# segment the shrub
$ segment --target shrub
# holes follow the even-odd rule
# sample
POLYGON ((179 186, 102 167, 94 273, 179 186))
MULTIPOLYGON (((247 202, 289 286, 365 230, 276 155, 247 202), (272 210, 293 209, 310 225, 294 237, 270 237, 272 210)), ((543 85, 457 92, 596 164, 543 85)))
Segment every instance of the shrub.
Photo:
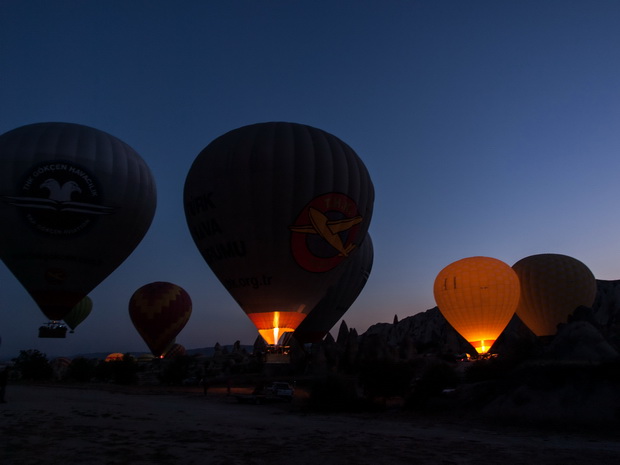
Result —
POLYGON ((95 362, 91 360, 81 357, 74 359, 69 366, 68 377, 73 380, 79 382, 87 382, 91 380, 95 375, 95 362))
POLYGON ((308 402, 308 407, 313 410, 324 411, 353 411, 360 408, 360 402, 358 398, 355 386, 355 380, 336 375, 330 375, 325 377, 316 379, 312 385, 308 402))
POLYGON ((427 407, 430 399, 441 395, 444 390, 456 388, 459 382, 459 378, 453 366, 446 362, 441 360, 435 360, 424 368, 420 374, 416 379, 411 394, 407 400, 407 406, 411 408, 418 409, 427 407))
POLYGON ((46 355, 35 349, 29 350, 21 350, 19 356, 13 360, 14 362, 14 369, 20 372, 22 378, 27 380, 38 381, 48 380, 52 377, 53 371, 47 359, 46 355))

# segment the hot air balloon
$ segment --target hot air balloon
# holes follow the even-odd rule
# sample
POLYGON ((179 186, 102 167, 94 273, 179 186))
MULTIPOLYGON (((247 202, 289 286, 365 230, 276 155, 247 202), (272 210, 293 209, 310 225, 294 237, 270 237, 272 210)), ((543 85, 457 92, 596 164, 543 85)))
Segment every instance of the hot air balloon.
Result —
POLYGON ((155 282, 145 285, 136 290, 129 301, 129 314, 135 327, 153 354, 159 357, 168 351, 174 343, 176 337, 186 324, 191 314, 192 306, 191 298, 186 291, 177 285, 167 282, 155 282))
POLYGON ((440 311, 453 328, 467 340, 480 355, 486 353, 507 325, 513 316, 519 300, 519 279, 510 266, 499 260, 488 257, 471 257, 459 260, 449 265, 439 272, 434 283, 434 296, 440 311))
POLYGON ((190 232, 201 254, 214 273, 251 320, 269 345, 277 344, 282 334, 294 331, 343 273, 345 263, 358 252, 358 247, 364 240, 372 216, 374 189, 366 168, 361 160, 349 146, 336 137, 319 129, 295 123, 272 122, 256 124, 235 129, 217 138, 201 151, 189 171, 184 187, 184 208, 190 232))
POLYGON ((152 356, 154 355, 150 353, 144 353, 146 354, 142 354, 137 358, 137 362, 142 363, 147 363, 153 361, 156 357, 152 356))
POLYGON ((295 330, 294 336, 300 343, 310 343, 320 341, 346 312, 355 301, 363 289, 369 277, 373 264, 374 252, 371 238, 369 233, 359 247, 360 251, 345 264, 346 268, 337 283, 330 287, 324 297, 295 330))
POLYGON ((597 291, 596 279, 588 267, 577 259, 562 254, 539 254, 523 258, 513 265, 513 269, 519 277, 521 288, 521 296, 516 312, 519 318, 539 337, 551 336, 556 333, 558 324, 566 322, 569 315, 579 306, 592 307, 597 291))
POLYGON ((17 128, 0 136, 0 257, 36 302, 45 315, 56 324, 94 288, 125 260, 141 240, 151 224, 156 204, 155 184, 148 167, 136 152, 121 140, 94 128, 70 123, 38 123, 17 128))
POLYGON ((169 349, 165 351, 164 356, 164 358, 168 359, 180 356, 182 356, 186 355, 186 349, 183 345, 176 343, 174 343, 169 349))
POLYGON ((124 360, 125 354, 116 352, 117 353, 112 353, 108 354, 104 360, 104 362, 119 362, 124 360))
POLYGON ((93 305, 92 301, 90 297, 86 296, 64 317, 64 321, 71 330, 70 332, 73 333, 75 329, 79 324, 85 320, 87 316, 91 313, 93 305))

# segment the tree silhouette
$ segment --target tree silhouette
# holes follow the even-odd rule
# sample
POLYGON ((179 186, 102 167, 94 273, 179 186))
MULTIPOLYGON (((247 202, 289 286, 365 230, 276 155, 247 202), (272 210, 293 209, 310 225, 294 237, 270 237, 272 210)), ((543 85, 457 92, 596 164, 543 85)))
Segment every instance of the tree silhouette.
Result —
POLYGON ((35 349, 31 349, 29 350, 21 350, 19 356, 13 360, 15 370, 19 371, 23 379, 35 381, 40 381, 49 379, 52 377, 53 371, 49 363, 46 355, 35 349))

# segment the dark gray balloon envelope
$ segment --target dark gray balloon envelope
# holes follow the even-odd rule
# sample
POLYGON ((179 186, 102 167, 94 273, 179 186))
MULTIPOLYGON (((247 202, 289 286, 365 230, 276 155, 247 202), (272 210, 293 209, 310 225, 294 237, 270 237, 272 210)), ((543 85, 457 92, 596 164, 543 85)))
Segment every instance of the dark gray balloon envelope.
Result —
POLYGON ((344 272, 346 262, 356 255, 367 233, 373 211, 374 189, 367 170, 362 161, 350 147, 335 136, 316 128, 294 123, 270 122, 241 127, 218 137, 198 155, 187 176, 184 192, 185 214, 191 234, 200 252, 214 273, 268 341, 277 342, 277 334, 272 338, 267 333, 277 326, 284 331, 293 331, 344 272))
POLYGON ((120 140, 100 130, 72 123, 38 123, 17 128, 0 136, 0 257, 37 303, 45 315, 52 320, 61 320, 83 298, 125 260, 141 240, 151 224, 156 205, 155 182, 147 165, 133 149, 120 140))

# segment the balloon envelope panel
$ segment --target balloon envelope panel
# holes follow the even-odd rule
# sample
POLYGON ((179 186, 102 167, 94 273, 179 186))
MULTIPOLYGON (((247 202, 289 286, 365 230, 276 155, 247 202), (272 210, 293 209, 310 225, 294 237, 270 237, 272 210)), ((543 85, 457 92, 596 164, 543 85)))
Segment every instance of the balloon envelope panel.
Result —
POLYGON ((374 256, 374 250, 370 234, 367 235, 358 253, 345 265, 346 268, 337 283, 330 287, 325 296, 301 323, 294 333, 295 338, 301 343, 319 342, 343 316, 361 293, 371 273, 374 256))
POLYGON ((470 257, 454 262, 439 272, 434 283, 434 294, 436 302, 442 314, 453 327, 460 334, 480 353, 486 352, 505 328, 514 314, 519 298, 519 282, 516 274, 505 262, 489 257, 470 257))
POLYGON ((73 330, 89 316, 92 310, 93 305, 92 301, 90 297, 86 296, 64 317, 64 322, 73 330))
POLYGON ((133 149, 118 139, 100 130, 72 123, 38 123, 11 130, 0 137, 0 257, 35 300, 45 315, 54 320, 61 320, 83 298, 125 260, 141 240, 151 224, 156 204, 155 184, 147 165, 133 149))
POLYGON ((164 358, 172 358, 186 355, 186 349, 183 345, 176 343, 175 343, 164 353, 164 358))
POLYGON ((242 308, 258 326, 262 335, 279 326, 286 331, 294 330, 343 272, 343 264, 356 253, 366 234, 371 218, 374 199, 374 188, 364 164, 350 147, 336 137, 319 129, 295 123, 260 123, 233 130, 214 140, 198 155, 187 176, 184 192, 185 213, 192 236, 201 254, 215 274, 242 308))
POLYGON ((521 297, 516 312, 520 319, 538 336, 551 336, 557 332, 557 325, 566 322, 569 315, 579 306, 591 307, 595 300, 597 289, 595 277, 587 266, 575 258, 559 254, 540 254, 523 258, 512 266, 519 278, 521 285, 521 297))

